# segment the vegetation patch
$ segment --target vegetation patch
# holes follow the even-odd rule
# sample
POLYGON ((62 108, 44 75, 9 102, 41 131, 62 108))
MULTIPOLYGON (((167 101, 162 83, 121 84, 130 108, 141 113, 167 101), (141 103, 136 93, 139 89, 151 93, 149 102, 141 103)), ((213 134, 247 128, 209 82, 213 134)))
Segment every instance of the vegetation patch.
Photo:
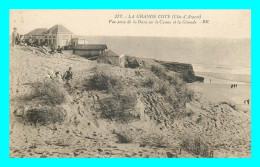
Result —
POLYGON ((33 93, 30 97, 30 99, 34 99, 39 100, 37 101, 46 105, 50 105, 52 106, 59 105, 65 102, 66 100, 66 91, 63 87, 63 86, 56 82, 52 81, 47 81, 43 82, 37 82, 32 84, 33 89, 33 93))
POLYGON ((131 68, 136 69, 134 68, 139 68, 141 65, 138 59, 133 57, 126 56, 125 59, 125 66, 124 64, 125 68, 131 68))
POLYGON ((157 76, 157 77, 167 79, 167 74, 164 68, 160 66, 152 65, 151 68, 151 72, 157 76))
POLYGON ((94 73, 94 75, 90 78, 88 82, 85 86, 88 90, 97 90, 101 91, 104 90, 108 92, 111 92, 115 90, 115 89, 119 90, 123 89, 123 84, 120 78, 112 75, 107 74, 104 72, 96 70, 94 73))
POLYGON ((155 78, 149 77, 147 78, 146 78, 144 82, 142 84, 143 87, 153 88, 155 84, 156 80, 155 82, 155 78))
POLYGON ((120 131, 122 132, 117 132, 115 133, 117 138, 117 142, 120 143, 132 143, 133 139, 131 135, 125 131, 120 131))
POLYGON ((34 125, 47 125, 52 124, 59 123, 63 122, 66 116, 66 111, 59 107, 44 107, 42 108, 36 108, 28 110, 25 115, 25 121, 34 125))
POLYGON ((205 141, 201 138, 197 136, 195 137, 186 137, 182 139, 181 147, 186 150, 186 151, 202 157, 213 157, 213 150, 212 146, 211 146, 205 141))
POLYGON ((100 101, 101 109, 101 117, 112 120, 115 120, 122 123, 127 123, 137 118, 138 117, 134 115, 132 111, 134 108, 136 104, 137 99, 136 98, 133 94, 130 94, 126 95, 119 95, 108 98, 103 99, 100 101))
POLYGON ((151 146, 159 148, 166 148, 170 147, 170 144, 169 143, 164 136, 160 134, 161 135, 157 134, 150 134, 148 135, 147 135, 141 138, 140 146, 144 146, 143 147, 147 146, 151 146))

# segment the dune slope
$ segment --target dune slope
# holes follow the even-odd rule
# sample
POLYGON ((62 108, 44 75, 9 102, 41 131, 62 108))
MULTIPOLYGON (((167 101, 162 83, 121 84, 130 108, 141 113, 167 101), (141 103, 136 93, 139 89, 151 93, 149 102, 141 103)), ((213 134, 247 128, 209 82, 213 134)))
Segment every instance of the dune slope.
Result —
POLYGON ((177 73, 152 71, 147 68, 134 69, 122 68, 105 64, 100 64, 80 57, 67 52, 63 54, 46 55, 34 48, 17 47, 16 50, 10 50, 10 157, 212 157, 251 157, 251 118, 243 112, 234 110, 228 103, 211 103, 200 93, 193 92, 179 79, 177 73), (54 73, 58 71, 63 74, 68 68, 72 66, 73 78, 68 86, 56 79, 54 73), (51 112, 51 117, 45 116, 51 112), (41 111, 37 116, 36 111, 41 111))

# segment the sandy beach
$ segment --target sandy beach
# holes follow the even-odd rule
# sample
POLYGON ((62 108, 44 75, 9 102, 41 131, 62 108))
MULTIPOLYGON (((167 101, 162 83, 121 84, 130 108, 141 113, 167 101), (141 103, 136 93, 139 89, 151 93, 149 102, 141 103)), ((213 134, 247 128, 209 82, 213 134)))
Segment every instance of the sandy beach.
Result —
POLYGON ((227 102, 236 106, 238 110, 241 110, 247 114, 251 115, 251 72, 250 68, 242 67, 234 67, 206 65, 200 65, 196 64, 194 67, 195 73, 200 76, 204 77, 204 83, 194 83, 189 85, 195 92, 199 92, 203 94, 205 98, 214 103, 227 102), (231 84, 237 84, 237 88, 231 88, 231 84), (244 101, 249 99, 250 101, 249 103, 244 101))

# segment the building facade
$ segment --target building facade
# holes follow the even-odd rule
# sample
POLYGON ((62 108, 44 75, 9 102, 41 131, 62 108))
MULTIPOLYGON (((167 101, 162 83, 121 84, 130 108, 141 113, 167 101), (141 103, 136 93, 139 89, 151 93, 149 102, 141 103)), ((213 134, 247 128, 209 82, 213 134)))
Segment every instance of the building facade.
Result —
POLYGON ((86 37, 82 36, 73 36, 72 41, 72 46, 83 45, 87 45, 89 43, 86 37))
POLYGON ((47 43, 49 47, 50 46, 58 47, 58 46, 62 47, 67 46, 72 44, 71 42, 73 33, 62 25, 59 24, 55 25, 49 29, 43 28, 38 28, 24 35, 24 38, 27 39, 32 38, 35 43, 39 45, 40 45, 43 43, 47 43))

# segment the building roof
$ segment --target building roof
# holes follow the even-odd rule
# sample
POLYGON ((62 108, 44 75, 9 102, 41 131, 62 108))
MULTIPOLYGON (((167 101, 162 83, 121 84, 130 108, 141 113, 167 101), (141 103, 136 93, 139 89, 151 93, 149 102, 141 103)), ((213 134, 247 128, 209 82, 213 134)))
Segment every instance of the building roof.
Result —
POLYGON ((60 24, 56 24, 58 25, 55 25, 52 27, 47 31, 46 30, 46 34, 73 34, 73 33, 62 25, 60 24))
POLYGON ((73 33, 62 25, 60 24, 56 24, 58 25, 55 25, 49 29, 45 28, 39 28, 35 29, 32 31, 24 35, 30 36, 31 35, 43 35, 48 34, 46 35, 59 34, 73 34, 73 33))
POLYGON ((35 29, 32 31, 24 35, 30 36, 33 35, 40 35, 44 34, 47 30, 47 28, 38 28, 36 29, 35 29))
POLYGON ((107 45, 105 44, 85 44, 87 45, 81 44, 83 45, 78 45, 74 47, 74 50, 103 50, 107 49, 107 45))

